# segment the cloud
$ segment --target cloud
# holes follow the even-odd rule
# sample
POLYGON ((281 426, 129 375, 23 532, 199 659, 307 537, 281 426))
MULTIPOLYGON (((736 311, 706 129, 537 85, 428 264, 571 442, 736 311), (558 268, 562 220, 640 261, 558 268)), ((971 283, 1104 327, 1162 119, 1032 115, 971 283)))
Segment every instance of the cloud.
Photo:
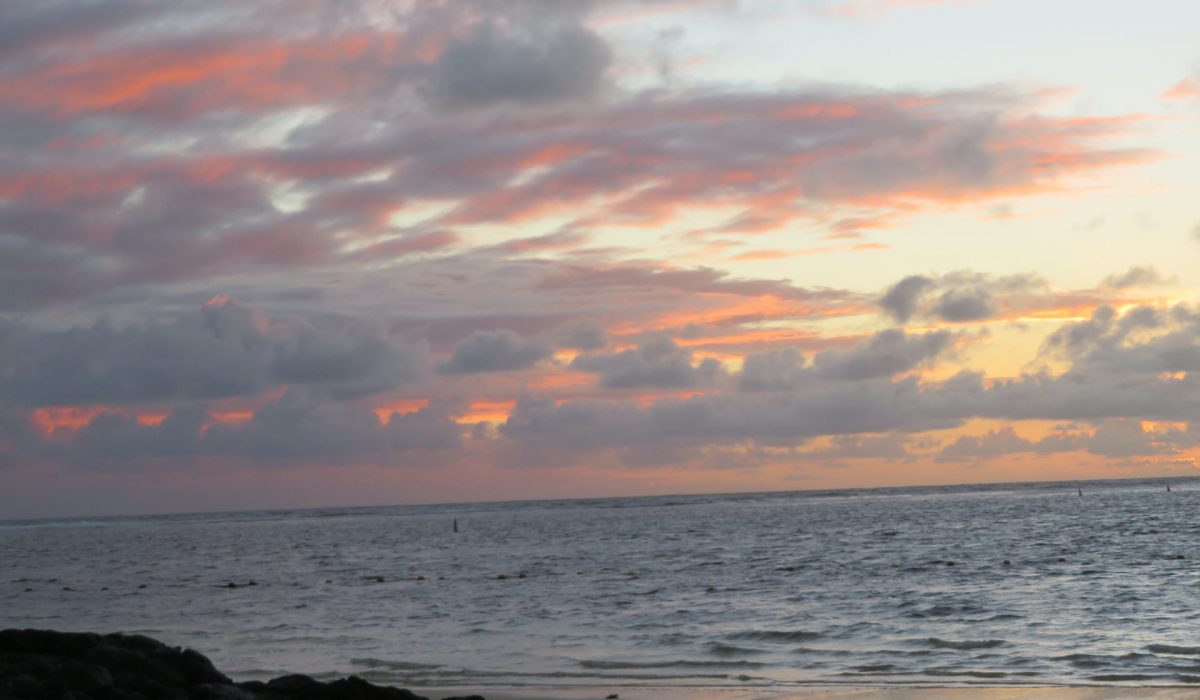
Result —
POLYGON ((1056 290, 1042 277, 1031 273, 1000 276, 964 271, 935 275, 913 275, 904 278, 886 289, 875 302, 885 315, 900 323, 913 321, 962 323, 967 322, 1009 320, 1025 317, 1062 317, 1065 311, 1080 313, 1100 305, 1123 299, 1120 293, 1154 283, 1156 273, 1151 268, 1133 268, 1124 274, 1108 276, 1098 289, 1076 290, 1056 290))
POLYGON ((636 349, 607 354, 580 354, 570 364, 573 369, 599 374, 601 386, 611 389, 649 388, 670 389, 681 389, 711 384, 724 371, 719 361, 709 358, 694 366, 691 352, 678 346, 671 338, 661 335, 650 335, 641 339, 636 349))
POLYGON ((1200 330, 1200 314, 1192 307, 1181 304, 1171 307, 1139 306, 1129 309, 1122 314, 1107 306, 1098 307, 1090 319, 1063 325, 1049 336, 1043 345, 1043 352, 1070 358, 1073 371, 1090 375, 1137 376, 1200 371, 1200 345, 1197 341, 1200 330))
POLYGON ((510 330, 499 329, 491 331, 476 331, 454 348, 450 358, 438 367, 438 372, 448 375, 511 371, 528 368, 551 355, 553 349, 548 342, 537 340, 528 340, 510 330))
POLYGON ((903 323, 911 319, 916 312, 921 298, 928 289, 934 286, 935 282, 931 278, 921 275, 913 275, 904 278, 890 287, 878 301, 879 306, 897 321, 903 323))
POLYGON ((1133 266, 1123 273, 1110 275, 1104 278, 1100 286, 1104 288, 1117 289, 1122 289, 1163 285, 1170 282, 1151 266, 1133 266))
POLYGON ((218 298, 197 312, 187 313, 171 321, 124 325, 102 320, 90 325, 61 330, 38 329, 15 321, 0 325, 0 401, 31 406, 83 404, 141 403, 155 401, 254 396, 273 385, 302 385, 344 396, 376 393, 420 380, 428 362, 424 347, 396 342, 364 323, 336 318, 271 320, 232 300, 218 298))
POLYGON ((423 377, 428 360, 423 347, 399 344, 383 336, 372 326, 355 319, 332 318, 315 325, 311 322, 296 323, 275 346, 271 364, 272 378, 281 383, 306 385, 314 388, 327 387, 337 396, 344 397, 378 393, 416 382, 423 377))
POLYGON ((1175 100, 1188 100, 1200 97, 1200 70, 1196 74, 1188 76, 1176 83, 1162 94, 1162 99, 1175 100))
POLYGON ((988 459, 1009 454, 1035 451, 1036 444, 1020 437, 1011 426, 991 431, 981 436, 961 436, 940 451, 936 458, 940 462, 952 462, 968 460, 988 459))
POLYGON ((375 412, 357 403, 333 401, 295 389, 256 411, 250 420, 238 423, 214 421, 204 405, 180 406, 158 424, 144 424, 129 416, 112 412, 102 412, 81 428, 70 440, 39 444, 35 449, 44 454, 56 453, 91 467, 97 462, 119 464, 160 460, 189 461, 205 457, 288 465, 368 460, 391 466, 430 465, 427 453, 457 449, 462 443, 461 428, 454 422, 448 405, 440 404, 428 406, 412 413, 394 414, 382 421, 375 412))
POLYGON ((604 349, 608 346, 608 338, 606 330, 601 323, 595 320, 586 320, 569 326, 562 330, 558 344, 562 347, 572 348, 584 351, 592 351, 604 349))
POLYGON ((433 66, 432 95, 447 109, 484 106, 494 104, 542 104, 586 99, 595 96, 603 85, 605 73, 612 59, 612 53, 607 43, 595 33, 582 27, 575 26, 560 29, 548 35, 540 33, 525 37, 504 36, 493 27, 482 29, 469 38, 452 43, 441 55, 433 66))
POLYGON ((909 450, 914 440, 909 436, 898 434, 887 434, 885 435, 840 435, 832 437, 828 446, 817 449, 805 451, 799 454, 807 458, 822 458, 835 465, 845 459, 880 459, 890 461, 911 461, 915 455, 909 450))
POLYGON ((789 347, 749 354, 744 358, 741 372, 737 375, 739 388, 744 391, 775 391, 796 389, 815 374, 805 368, 805 357, 795 348, 789 347))
MULTIPOLYGON (((905 372, 948 355, 955 336, 946 330, 915 335, 898 330, 882 331, 844 349, 819 351, 810 366, 799 351, 780 349, 748 356, 731 383, 708 383, 706 394, 657 398, 605 392, 697 386, 711 378, 677 342, 662 336, 644 336, 637 349, 579 356, 607 387, 573 396, 523 396, 495 430, 471 437, 471 448, 507 464, 568 466, 606 460, 629 467, 700 463, 722 450, 764 456, 763 450, 793 450, 787 458, 901 459, 913 453, 912 434, 956 428, 971 419, 1068 421, 1095 425, 1091 432, 1073 426, 1033 442, 1008 429, 955 440, 935 457, 942 461, 984 460, 1007 454, 1082 451, 1112 459, 1177 453, 1200 442, 1189 430, 1147 430, 1142 420, 1192 424, 1200 414, 1200 314, 1190 306, 1132 308, 1123 314, 1102 307, 1091 320, 1065 325, 1047 346, 1070 364, 1060 375, 1041 372, 1003 380, 965 371, 945 381, 925 381, 905 372), (823 446, 797 451, 816 438, 826 438, 823 446), (874 439, 881 434, 897 435, 887 442, 874 439)), ((329 462, 434 463, 431 452, 462 451, 464 436, 455 421, 466 410, 436 399, 416 413, 393 413, 386 419, 353 391, 331 391, 328 387, 356 387, 363 378, 341 369, 361 352, 372 358, 373 342, 361 342, 348 325, 331 325, 327 331, 345 338, 345 346, 328 340, 309 347, 294 322, 265 321, 228 301, 211 304, 205 333, 273 360, 277 352, 308 353, 313 369, 295 374, 282 398, 263 401, 258 393, 249 419, 222 419, 203 397, 184 394, 165 419, 146 420, 135 403, 86 415, 80 427, 47 432, 32 427, 29 410, 8 402, 0 438, 7 463, 27 455, 45 459, 184 462, 196 458, 260 461, 271 464, 329 462)), ((508 331, 478 331, 459 344, 447 365, 479 372, 538 362, 550 348, 508 331)))
POLYGON ((1178 431, 1162 434, 1146 430, 1139 419, 1114 418, 1099 421, 1092 432, 1077 430, 1072 432, 1058 431, 1036 441, 1029 440, 1018 435, 1012 427, 997 429, 980 436, 961 436, 941 450, 936 457, 936 461, 949 462, 987 460, 1020 453, 1043 455, 1059 452, 1083 452, 1111 459, 1171 454, 1176 454, 1178 443, 1191 439, 1178 431))
POLYGON ((866 341, 848 350, 828 350, 815 355, 814 366, 818 374, 825 379, 842 380, 859 380, 893 376, 927 365, 944 356, 953 349, 955 335, 947 331, 939 331, 910 336, 901 330, 889 329, 877 333, 866 341))
MULTIPOLYGON (((351 271, 416 253, 444 252, 473 227, 562 219, 570 233, 554 241, 535 235, 525 246, 564 244, 605 227, 681 226, 694 209, 720 207, 737 221, 751 212, 763 231, 780 230, 802 219, 825 226, 833 214, 869 207, 883 220, 893 210, 1019 195, 1060 187, 1075 174, 1144 160, 1150 153, 1116 145, 1130 127, 1123 120, 1071 121, 1029 116, 1035 97, 995 89, 934 94, 876 93, 848 87, 617 95, 586 110, 520 111, 497 121, 385 99, 370 79, 392 75, 393 48, 374 63, 375 48, 401 39, 340 37, 341 47, 296 50, 315 61, 350 53, 355 95, 325 94, 305 76, 342 85, 344 75, 290 63, 291 52, 270 66, 314 91, 266 90, 240 67, 259 71, 262 47, 205 46, 205 59, 255 99, 273 100, 252 117, 226 107, 203 73, 170 68, 191 81, 125 97, 132 111, 65 112, 51 120, 46 142, 26 143, 0 178, 0 303, 13 308, 29 308, 154 282, 166 285, 250 271, 269 273, 332 265, 351 271), (141 124, 139 106, 165 89, 167 117, 151 125, 141 124), (184 118, 177 111, 214 99, 212 110, 184 118), (413 219, 413 229, 395 227, 396 217, 413 219), (195 143, 193 149, 170 149, 175 143, 195 143), (59 140, 88 145, 50 147, 59 140), (436 200, 444 211, 426 210, 436 200)), ((166 58, 144 48, 127 47, 128 57, 107 57, 123 66, 170 65, 166 58)), ((61 95, 35 76, 29 79, 40 100, 61 95)), ((104 80, 139 86, 127 68, 104 80)), ((89 90, 99 83, 89 76, 62 69, 89 90)), ((521 254, 515 247, 488 253, 521 254)))
POLYGON ((952 289, 942 294, 934 308, 936 313, 941 319, 952 322, 961 322, 982 320, 991 317, 996 311, 994 303, 988 290, 976 287, 968 288, 952 289))

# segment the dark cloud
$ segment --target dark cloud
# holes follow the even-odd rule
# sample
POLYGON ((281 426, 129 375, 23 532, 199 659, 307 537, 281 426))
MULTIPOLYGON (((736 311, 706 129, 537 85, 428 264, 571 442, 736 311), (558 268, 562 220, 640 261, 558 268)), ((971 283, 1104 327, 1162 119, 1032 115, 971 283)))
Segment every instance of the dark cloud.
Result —
POLYGON ((794 390, 806 381, 811 381, 815 373, 805 368, 805 357, 796 349, 791 347, 750 354, 744 358, 741 372, 737 375, 739 388, 744 391, 769 391, 794 390))
POLYGON ((327 387, 338 396, 364 395, 384 391, 415 382, 422 378, 428 362, 424 347, 399 344, 381 335, 376 328, 359 320, 334 317, 315 325, 311 322, 302 322, 289 329, 284 340, 277 341, 272 358, 272 374, 275 381, 287 384, 301 384, 313 387, 327 387))
POLYGON ((937 461, 946 462, 986 459, 1017 453, 1034 451, 1037 447, 1034 443, 1021 437, 1010 426, 979 436, 961 436, 941 450, 936 457, 937 461))
POLYGON ((100 413, 68 440, 34 446, 41 454, 56 454, 92 467, 97 461, 118 463, 163 460, 190 461, 201 457, 261 461, 286 464, 341 463, 347 461, 368 460, 391 466, 426 465, 421 453, 456 449, 462 445, 461 429, 454 421, 449 405, 435 404, 407 414, 395 413, 382 422, 373 410, 352 402, 331 401, 301 390, 293 390, 258 410, 249 421, 242 423, 214 422, 204 405, 179 406, 161 424, 143 424, 133 417, 113 412, 100 413))
POLYGON ((1088 320, 1066 324, 1049 335, 1042 351, 1071 359, 1074 372, 1100 376, 1135 376, 1200 371, 1200 312, 1186 304, 1167 308, 1139 306, 1120 314, 1110 306, 1099 306, 1088 320))
POLYGON ((27 405, 112 404, 257 395, 271 385, 296 384, 343 395, 375 393, 418 381, 426 371, 427 359, 424 348, 395 342, 362 323, 335 318, 273 321, 234 301, 220 300, 171 321, 121 325, 108 321, 62 330, 44 330, 13 322, 0 325, 0 400, 27 405))
POLYGON ((691 352, 678 346, 671 338, 661 335, 650 335, 640 339, 637 348, 616 353, 578 355, 571 364, 572 368, 600 375, 601 386, 612 389, 650 388, 679 389, 711 384, 723 371, 721 364, 709 357, 694 366, 691 352))
POLYGON ((558 30, 548 35, 538 34, 527 37, 506 36, 492 27, 478 31, 471 37, 451 44, 433 66, 432 93, 445 108, 477 107, 500 103, 533 105, 586 99, 595 96, 603 84, 605 73, 612 59, 611 49, 603 39, 586 28, 576 26, 558 30))
POLYGON ((439 373, 453 375, 511 371, 528 368, 551 355, 554 348, 547 342, 539 340, 528 340, 507 328, 490 331, 476 331, 456 346, 449 359, 438 367, 439 373))
POLYGON ((560 332, 559 346, 586 351, 592 351, 604 349, 608 346, 608 337, 605 328, 597 321, 591 320, 569 325, 560 332))
POLYGON ((915 456, 910 450, 910 445, 914 442, 911 436, 896 434, 876 435, 841 435, 831 438, 829 446, 800 453, 804 458, 822 458, 834 464, 847 459, 880 459, 890 461, 911 461, 915 456))
POLYGON ((953 349, 955 336, 946 330, 910 336, 901 330, 890 329, 879 332, 866 341, 848 350, 830 350, 819 353, 814 359, 815 370, 824 378, 838 380, 858 380, 892 376, 925 366, 944 356, 953 349))
POLYGON ((540 289, 578 294, 595 292, 602 289, 631 289, 658 288, 689 293, 720 293, 743 296, 777 296, 783 298, 816 302, 845 303, 854 297, 844 292, 799 287, 782 280, 733 279, 728 272, 705 267, 687 269, 659 266, 628 264, 603 266, 565 265, 552 270, 539 283, 540 289))
POLYGON ((921 296, 934 285, 933 280, 928 277, 920 275, 912 275, 901 280, 888 289, 878 302, 881 307, 896 320, 902 323, 906 322, 916 313, 921 296))
POLYGON ((684 399, 664 399, 644 407, 635 401, 556 402, 530 399, 522 400, 500 429, 502 434, 526 450, 591 450, 650 444, 667 447, 716 445, 752 442, 767 445, 797 445, 815 436, 898 430, 921 430, 950 425, 944 420, 924 417, 921 410, 912 410, 919 399, 916 382, 865 382, 852 392, 836 386, 820 386, 800 392, 707 395, 684 399))
POLYGON ((1077 430, 1070 432, 1059 431, 1035 441, 1022 438, 1011 426, 995 430, 980 436, 961 436, 941 450, 936 457, 937 461, 946 462, 985 460, 1023 453, 1042 455, 1060 452, 1080 451, 1112 459, 1169 454, 1176 453, 1178 442, 1191 439, 1179 431, 1156 433, 1145 430, 1140 420, 1125 418, 1100 420, 1093 431, 1077 430))
POLYGON ((1157 286, 1170 282, 1151 266, 1134 266, 1123 273, 1109 275, 1103 279, 1100 286, 1104 288, 1117 289, 1157 286))
MULTIPOLYGON (((981 321, 997 317, 1003 311, 1034 310, 1059 303, 1078 301, 1078 294, 1072 299, 1052 291, 1046 281, 1032 274, 1013 275, 1000 277, 968 272, 956 272, 937 276, 915 275, 904 278, 889 288, 879 299, 877 303, 885 313, 902 324, 915 318, 953 322, 981 321)), ((1101 299, 1093 294, 1090 298, 1099 304, 1101 299)))
POLYGON ((941 319, 952 322, 960 322, 982 320, 990 317, 995 313, 996 309, 990 294, 987 290, 978 288, 952 289, 941 295, 935 307, 935 312, 941 319))

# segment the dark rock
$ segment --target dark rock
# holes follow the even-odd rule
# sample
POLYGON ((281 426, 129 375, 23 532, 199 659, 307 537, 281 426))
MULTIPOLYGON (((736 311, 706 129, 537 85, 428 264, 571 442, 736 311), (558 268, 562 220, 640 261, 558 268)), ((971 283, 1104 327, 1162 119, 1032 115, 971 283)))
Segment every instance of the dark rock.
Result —
POLYGON ((206 684, 193 685, 189 690, 189 700, 256 700, 262 696, 253 691, 234 685, 206 684))
POLYGON ((218 671, 208 659, 196 651, 172 647, 142 635, 63 633, 49 630, 0 630, 0 698, 10 700, 427 700, 407 690, 378 686, 355 676, 326 683, 301 675, 289 675, 264 683, 255 681, 236 684, 218 671))
POLYGON ((470 695, 468 696, 452 696, 443 699, 445 700, 485 700, 484 696, 476 695, 470 695))

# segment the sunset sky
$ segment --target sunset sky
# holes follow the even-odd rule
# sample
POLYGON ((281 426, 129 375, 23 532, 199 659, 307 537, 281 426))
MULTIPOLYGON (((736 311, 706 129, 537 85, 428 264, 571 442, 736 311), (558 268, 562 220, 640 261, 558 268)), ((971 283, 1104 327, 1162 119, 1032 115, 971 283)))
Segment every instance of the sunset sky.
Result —
POLYGON ((642 1, 18 0, 0 5, 0 518, 123 513, 1198 474, 1200 449, 1200 4, 1192 0, 942 0, 642 1))

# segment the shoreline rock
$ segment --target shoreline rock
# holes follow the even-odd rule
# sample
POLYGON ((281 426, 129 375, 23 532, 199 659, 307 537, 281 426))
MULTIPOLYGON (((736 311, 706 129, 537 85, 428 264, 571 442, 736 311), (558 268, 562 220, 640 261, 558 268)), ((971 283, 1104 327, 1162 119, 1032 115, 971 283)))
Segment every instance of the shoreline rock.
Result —
POLYGON ((119 634, 71 633, 34 629, 0 629, 0 698, 7 700, 429 700, 409 690, 376 685, 355 676, 324 683, 298 673, 265 681, 235 682, 215 668, 209 659, 195 650, 172 647, 143 635, 119 634))

